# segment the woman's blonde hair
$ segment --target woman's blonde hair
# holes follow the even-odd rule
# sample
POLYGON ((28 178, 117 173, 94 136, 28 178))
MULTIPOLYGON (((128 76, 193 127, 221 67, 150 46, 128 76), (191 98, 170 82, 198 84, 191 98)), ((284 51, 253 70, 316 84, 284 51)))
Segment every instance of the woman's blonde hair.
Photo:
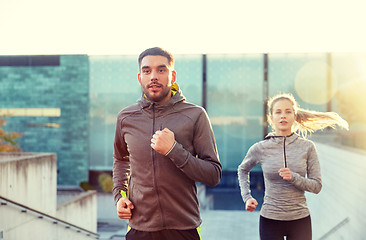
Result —
POLYGON ((306 137, 314 132, 318 130, 322 130, 325 128, 330 127, 334 129, 337 125, 340 127, 348 130, 349 126, 347 122, 336 113, 334 112, 322 112, 306 110, 299 107, 299 106, 292 94, 288 93, 282 93, 277 95, 276 95, 268 100, 268 121, 271 126, 273 126, 270 116, 272 117, 273 107, 276 102, 280 100, 289 100, 292 104, 295 115, 295 122, 293 126, 293 131, 299 133, 302 137, 306 137))

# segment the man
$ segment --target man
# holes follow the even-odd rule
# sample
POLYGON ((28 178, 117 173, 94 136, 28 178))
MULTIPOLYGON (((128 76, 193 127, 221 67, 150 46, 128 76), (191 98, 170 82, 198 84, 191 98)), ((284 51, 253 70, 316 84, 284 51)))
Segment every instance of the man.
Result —
POLYGON ((168 52, 160 48, 150 48, 141 53, 138 60, 139 64, 138 80, 144 94, 137 103, 122 110, 119 114, 117 120, 114 148, 113 178, 114 184, 113 192, 117 208, 117 213, 120 218, 129 219, 129 230, 125 239, 142 239, 191 240, 200 239, 198 230, 201 223, 197 196, 196 181, 212 186, 217 185, 221 178, 221 166, 218 156, 213 131, 207 115, 203 108, 187 102, 176 82, 177 73, 174 69, 174 57, 168 52))

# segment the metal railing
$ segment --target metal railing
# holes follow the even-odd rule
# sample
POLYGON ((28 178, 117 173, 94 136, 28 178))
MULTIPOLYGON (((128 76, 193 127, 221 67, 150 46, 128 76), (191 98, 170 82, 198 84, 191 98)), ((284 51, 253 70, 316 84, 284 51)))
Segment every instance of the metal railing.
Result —
MULTIPOLYGON (((21 209, 21 212, 27 213, 25 212, 29 211, 38 216, 39 219, 46 219, 50 220, 53 224, 59 224, 59 223, 64 225, 66 229, 70 229, 68 230, 74 229, 79 233, 83 233, 87 235, 88 236, 96 238, 94 239, 99 239, 99 234, 73 224, 65 221, 56 217, 50 215, 24 205, 11 200, 2 196, 0 196, 1 202, 1 206, 4 206, 9 204, 9 203, 21 209)), ((3 229, 0 233, 0 239, 2 239, 2 237, 3 233, 9 231, 9 229, 5 230, 3 229)), ((15 228, 10 229, 11 230, 15 228)))
POLYGON ((319 240, 323 240, 328 238, 329 237, 338 230, 350 221, 348 217, 347 217, 332 228, 326 233, 321 237, 320 236, 319 240))

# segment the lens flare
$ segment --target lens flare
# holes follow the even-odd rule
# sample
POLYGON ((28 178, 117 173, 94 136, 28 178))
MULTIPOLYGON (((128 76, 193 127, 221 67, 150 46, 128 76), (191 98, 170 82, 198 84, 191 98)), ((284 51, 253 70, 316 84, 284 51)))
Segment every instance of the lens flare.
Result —
POLYGON ((295 79, 295 89, 297 93, 302 100, 311 104, 316 104, 318 105, 327 103, 335 94, 337 90, 337 84, 336 75, 328 64, 324 62, 318 61, 312 61, 305 64, 298 72, 295 79))

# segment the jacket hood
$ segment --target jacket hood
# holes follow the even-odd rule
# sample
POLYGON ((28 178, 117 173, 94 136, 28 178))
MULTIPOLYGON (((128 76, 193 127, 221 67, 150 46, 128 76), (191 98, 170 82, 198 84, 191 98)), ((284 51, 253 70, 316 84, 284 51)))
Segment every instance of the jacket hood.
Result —
POLYGON ((154 104, 156 108, 163 108, 167 107, 172 106, 176 103, 181 101, 185 101, 186 99, 184 96, 177 83, 173 83, 175 84, 172 84, 171 91, 172 97, 166 102, 159 104, 161 103, 156 103, 152 102, 146 98, 145 94, 143 92, 142 98, 137 101, 138 105, 142 108, 147 108, 152 107, 153 103, 154 104))

